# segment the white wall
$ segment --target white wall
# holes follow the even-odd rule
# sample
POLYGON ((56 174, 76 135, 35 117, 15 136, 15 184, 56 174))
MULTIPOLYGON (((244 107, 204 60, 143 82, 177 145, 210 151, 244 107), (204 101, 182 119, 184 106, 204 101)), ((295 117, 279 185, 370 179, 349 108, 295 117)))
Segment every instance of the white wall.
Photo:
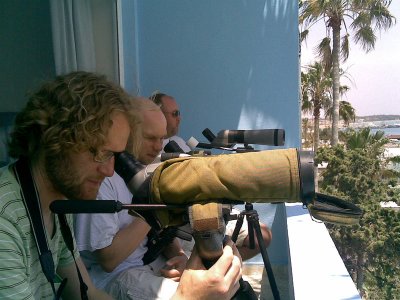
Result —
POLYGON ((93 34, 95 48, 96 66, 96 72, 106 74, 108 78, 118 83, 119 82, 118 49, 117 16, 116 5, 115 1, 105 0, 90 0, 92 10, 93 34))

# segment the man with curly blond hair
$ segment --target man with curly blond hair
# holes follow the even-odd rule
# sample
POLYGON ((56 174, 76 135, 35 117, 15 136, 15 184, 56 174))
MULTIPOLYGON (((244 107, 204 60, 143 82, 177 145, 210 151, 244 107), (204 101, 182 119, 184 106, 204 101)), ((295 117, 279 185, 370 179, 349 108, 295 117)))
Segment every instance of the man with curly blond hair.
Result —
MULTIPOLYGON (((48 207, 55 200, 73 199, 88 200, 95 199, 100 186, 104 179, 114 174, 114 154, 125 150, 132 126, 129 97, 120 87, 110 82, 103 76, 85 72, 74 72, 56 78, 42 85, 30 98, 25 108, 17 115, 9 146, 9 154, 18 161, 0 169, 0 299, 52 299, 60 296, 64 299, 81 299, 79 271, 86 286, 89 299, 111 299, 108 295, 94 287, 76 248, 70 252, 63 239, 59 222, 48 207), (56 274, 52 279, 56 284, 63 280, 62 291, 57 291, 49 284, 41 265, 31 222, 22 197, 28 202, 34 200, 34 195, 22 193, 20 179, 26 175, 34 185, 37 196, 42 223, 42 229, 46 234, 48 247, 51 252, 56 274)), ((219 261, 209 270, 205 271, 200 259, 196 254, 191 257, 185 270, 173 299, 229 299, 238 288, 238 283, 241 273, 240 259, 234 255, 235 248, 227 246, 219 261)), ((67 215, 67 227, 72 225, 72 217, 67 215)), ((76 245, 73 235, 71 241, 76 245)))

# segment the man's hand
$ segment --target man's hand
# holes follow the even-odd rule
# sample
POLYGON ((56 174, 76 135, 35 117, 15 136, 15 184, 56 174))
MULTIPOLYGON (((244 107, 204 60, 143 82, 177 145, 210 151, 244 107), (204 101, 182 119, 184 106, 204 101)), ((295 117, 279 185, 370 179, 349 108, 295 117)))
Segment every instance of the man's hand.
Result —
POLYGON ((174 300, 187 299, 193 300, 202 299, 214 299, 219 300, 232 298, 239 288, 239 280, 242 274, 242 264, 241 259, 236 247, 232 241, 228 241, 223 250, 223 254, 209 270, 206 269, 201 259, 198 255, 195 248, 187 264, 186 270, 183 273, 177 291, 172 299, 174 300))
POLYGON ((161 275, 164 277, 169 278, 177 282, 179 282, 183 272, 185 269, 188 259, 184 253, 180 255, 170 258, 172 259, 167 260, 165 266, 161 269, 160 270, 161 275))

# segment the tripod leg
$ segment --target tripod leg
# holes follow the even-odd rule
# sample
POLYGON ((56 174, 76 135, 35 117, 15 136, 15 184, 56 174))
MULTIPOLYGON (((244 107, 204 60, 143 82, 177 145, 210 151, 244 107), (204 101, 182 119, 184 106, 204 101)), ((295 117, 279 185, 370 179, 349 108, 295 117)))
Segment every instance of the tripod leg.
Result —
POLYGON ((255 211, 255 214, 249 215, 248 216, 248 222, 253 224, 256 234, 260 251, 261 254, 264 262, 265 269, 266 269, 271 288, 273 295, 275 300, 279 300, 280 298, 279 291, 276 284, 275 278, 273 274, 272 267, 267 253, 266 248, 262 234, 257 213, 255 211))
POLYGON ((246 281, 241 278, 240 277, 239 284, 240 282, 240 287, 238 291, 233 297, 231 300, 258 300, 258 298, 256 294, 250 284, 246 281))
MULTIPOLYGON (((250 284, 242 278, 239 279, 240 287, 238 291, 231 300, 257 300, 258 298, 256 294, 250 284)), ((241 228, 243 224, 244 219, 244 215, 243 214, 239 214, 237 220, 234 231, 233 231, 231 239, 235 243, 239 234, 241 228)), ((254 242, 254 237, 253 240, 254 242)))
POLYGON ((231 238, 234 243, 236 243, 239 232, 243 224, 243 220, 244 216, 241 214, 239 214, 238 217, 235 227, 234 232, 233 230, 232 236, 231 238))
POLYGON ((249 244, 249 248, 251 249, 255 249, 255 245, 254 230, 253 222, 249 221, 250 216, 248 215, 246 215, 247 220, 248 224, 248 228, 249 244))

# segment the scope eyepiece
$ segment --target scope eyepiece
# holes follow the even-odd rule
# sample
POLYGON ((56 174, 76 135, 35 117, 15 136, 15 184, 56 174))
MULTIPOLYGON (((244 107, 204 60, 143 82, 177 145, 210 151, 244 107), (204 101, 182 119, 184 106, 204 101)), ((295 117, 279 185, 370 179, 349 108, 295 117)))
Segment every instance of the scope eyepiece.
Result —
POLYGON ((164 150, 167 153, 185 153, 183 149, 179 146, 177 142, 173 140, 171 140, 165 145, 164 150))
POLYGON ((131 192, 134 194, 144 182, 145 177, 140 175, 144 172, 145 167, 139 162, 135 159, 133 155, 130 154, 126 151, 124 151, 115 155, 115 170, 122 178, 127 185, 131 192))

